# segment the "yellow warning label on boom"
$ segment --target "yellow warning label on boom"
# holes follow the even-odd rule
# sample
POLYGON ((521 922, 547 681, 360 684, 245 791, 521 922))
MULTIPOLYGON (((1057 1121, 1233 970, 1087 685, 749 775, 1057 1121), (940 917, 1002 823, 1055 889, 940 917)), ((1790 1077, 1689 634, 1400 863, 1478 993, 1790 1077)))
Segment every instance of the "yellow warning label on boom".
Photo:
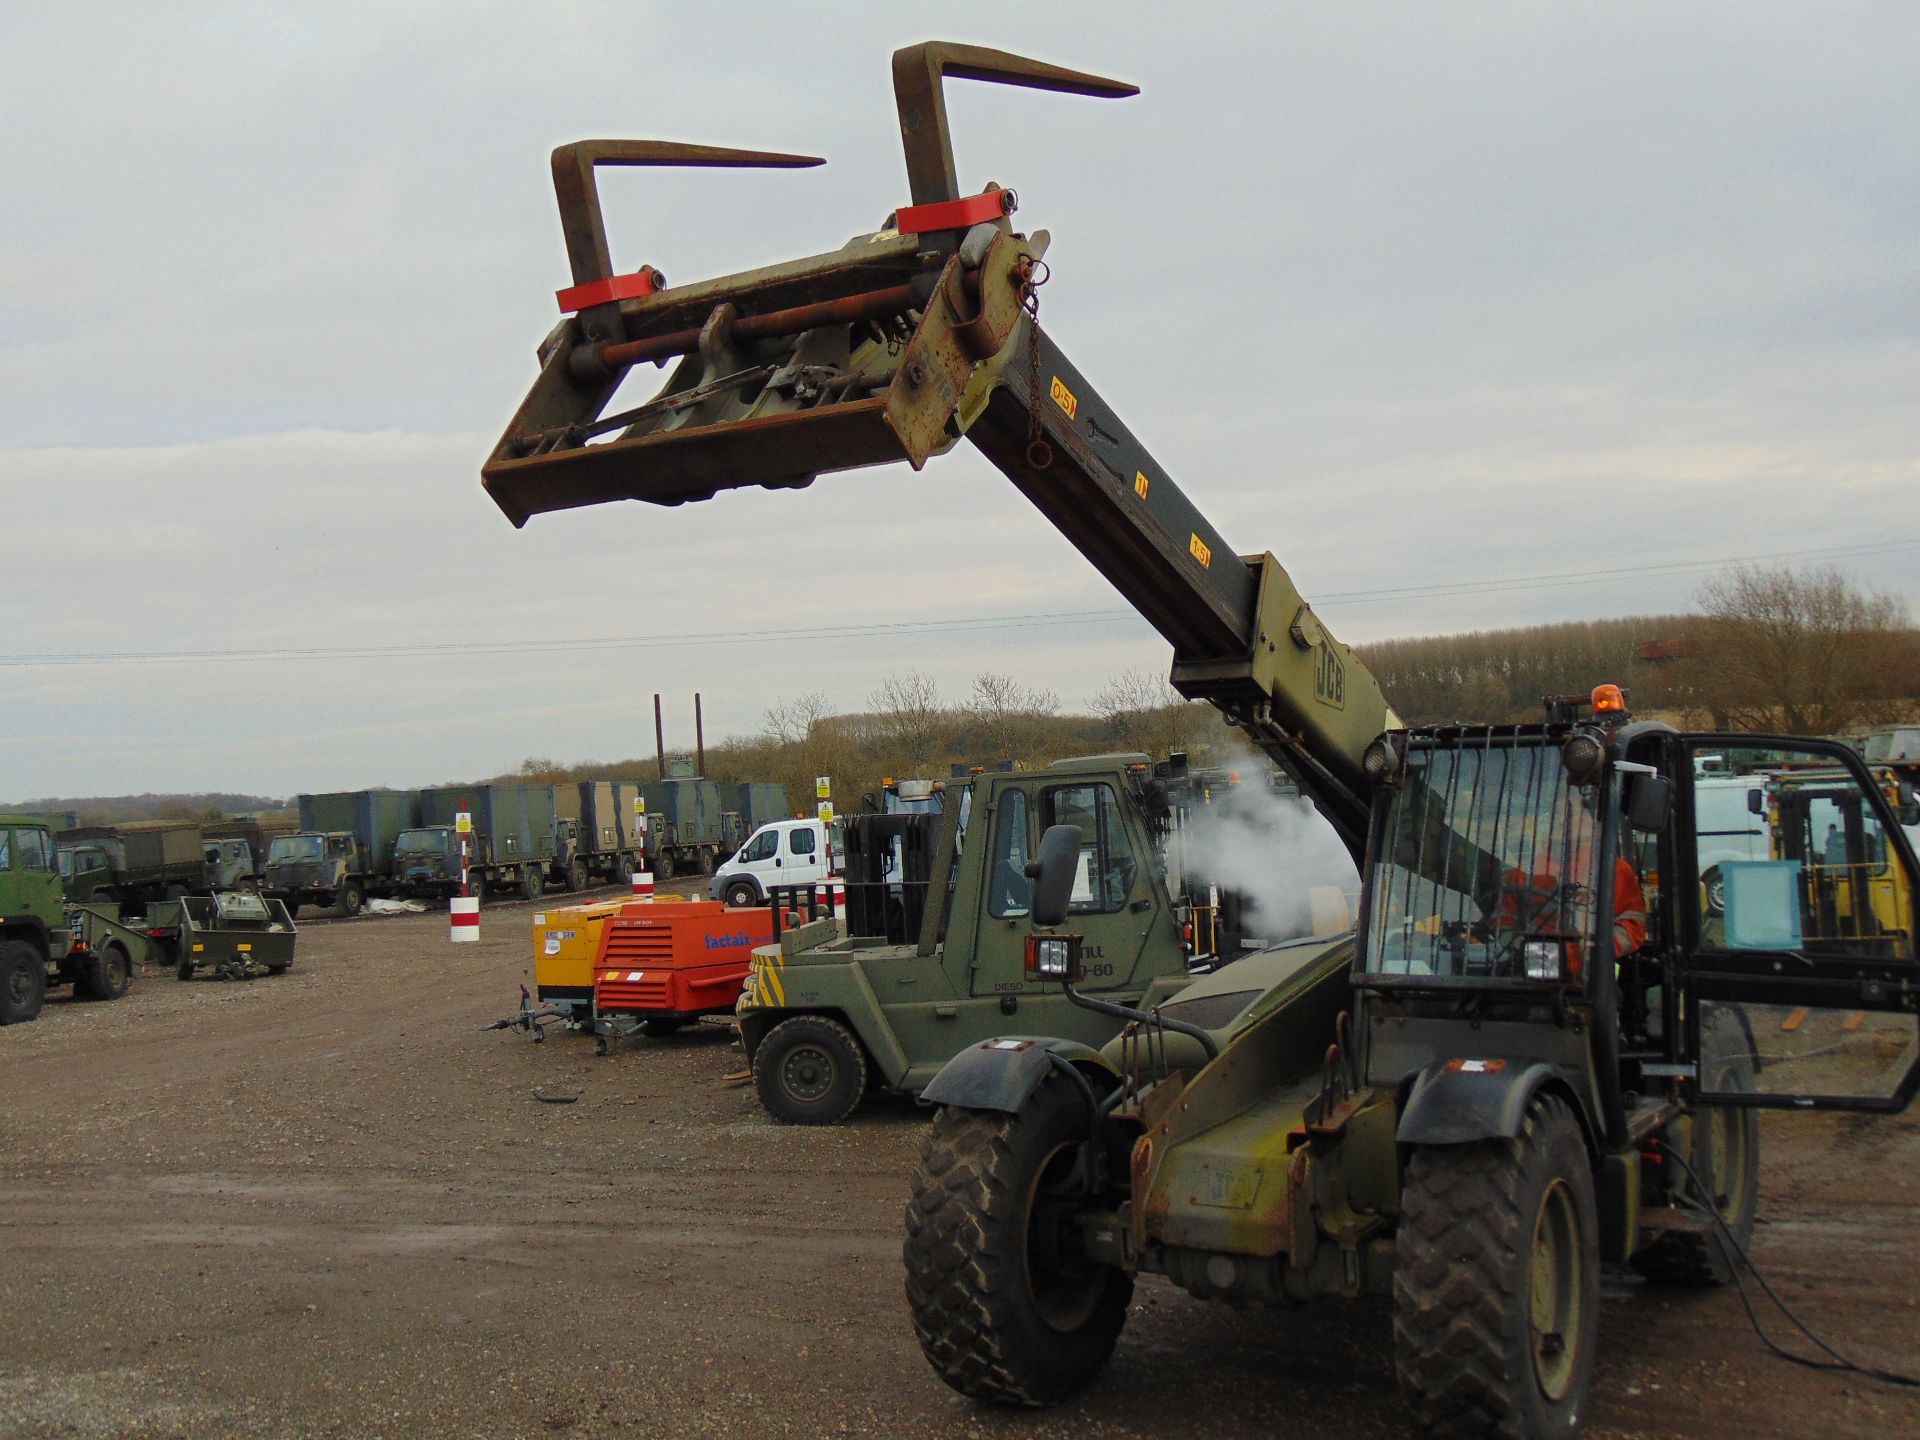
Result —
POLYGON ((1136 472, 1134 483, 1134 489, 1137 497, 1143 500, 1147 498, 1150 487, 1150 482, 1143 472, 1136 472))
POLYGON ((1192 556, 1205 568, 1210 568, 1211 560, 1211 548, 1196 534, 1191 534, 1189 548, 1192 556))
POLYGON ((1050 396, 1071 420, 1077 416, 1078 400, 1056 375, 1051 381, 1050 396))

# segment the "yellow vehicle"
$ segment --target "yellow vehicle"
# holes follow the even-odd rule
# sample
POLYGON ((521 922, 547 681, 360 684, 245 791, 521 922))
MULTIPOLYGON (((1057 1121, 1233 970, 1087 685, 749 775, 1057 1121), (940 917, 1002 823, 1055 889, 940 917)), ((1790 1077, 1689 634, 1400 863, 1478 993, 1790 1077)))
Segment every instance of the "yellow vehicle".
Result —
POLYGON ((644 898, 631 896, 535 913, 531 929, 537 1002, 563 1013, 568 1028, 589 1029, 595 982, 595 961, 600 951, 603 926, 609 917, 620 915, 632 906, 683 901, 686 897, 662 894, 644 898))

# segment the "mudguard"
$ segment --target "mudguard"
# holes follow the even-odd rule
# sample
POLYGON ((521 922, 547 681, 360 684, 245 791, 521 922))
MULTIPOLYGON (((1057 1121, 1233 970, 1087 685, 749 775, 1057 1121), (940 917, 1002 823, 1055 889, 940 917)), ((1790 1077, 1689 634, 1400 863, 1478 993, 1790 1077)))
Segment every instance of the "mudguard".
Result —
POLYGON ((1017 1112, 1054 1067, 1053 1055, 1079 1066, 1092 1066, 1117 1078, 1119 1074, 1098 1051, 1076 1041, 1056 1038, 1010 1036, 991 1039, 967 1047, 949 1061, 919 1096, 923 1103, 1011 1113, 1017 1112))
POLYGON ((1517 1135, 1529 1102, 1546 1082, 1560 1077, 1558 1068, 1544 1061, 1521 1065, 1496 1060, 1453 1059, 1428 1065, 1415 1080, 1397 1127, 1397 1140, 1403 1144, 1459 1144, 1493 1138, 1511 1138, 1517 1135))

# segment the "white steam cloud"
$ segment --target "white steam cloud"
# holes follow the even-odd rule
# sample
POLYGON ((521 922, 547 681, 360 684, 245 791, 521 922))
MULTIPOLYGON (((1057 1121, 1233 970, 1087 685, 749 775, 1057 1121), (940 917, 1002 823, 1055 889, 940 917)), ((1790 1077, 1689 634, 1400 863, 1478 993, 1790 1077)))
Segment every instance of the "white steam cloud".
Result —
POLYGON ((1317 888, 1336 888, 1351 907, 1359 886, 1358 872, 1343 842, 1308 801, 1254 783, 1236 788, 1206 808, 1196 808, 1182 827, 1180 842, 1184 874, 1242 893, 1248 908, 1246 928, 1269 943, 1313 934, 1328 927, 1316 924, 1312 893, 1317 888))

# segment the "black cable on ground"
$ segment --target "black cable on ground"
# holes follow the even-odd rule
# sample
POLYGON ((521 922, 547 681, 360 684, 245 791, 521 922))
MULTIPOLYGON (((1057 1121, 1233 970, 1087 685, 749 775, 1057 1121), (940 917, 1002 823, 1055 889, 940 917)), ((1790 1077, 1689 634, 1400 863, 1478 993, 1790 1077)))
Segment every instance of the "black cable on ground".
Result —
MULTIPOLYGON (((1920 1378, 1855 1362, 1813 1332, 1773 1288, 1734 1235, 1716 1206, 1708 1205, 1688 1205, 1709 1215, 1722 1239, 1738 1262, 1733 1271, 1735 1284, 1750 1323, 1763 1343, 1779 1357, 1809 1369, 1859 1374, 1897 1388, 1920 1389, 1920 1378), (1776 1341, 1765 1328, 1748 1293, 1740 1273, 1742 1268, 1750 1272, 1765 1294, 1796 1329, 1830 1359, 1826 1360, 1795 1354, 1776 1341)), ((1712 1194, 1691 1166, 1670 1147, 1663 1147, 1664 1157, 1679 1166, 1701 1195, 1712 1194)))

